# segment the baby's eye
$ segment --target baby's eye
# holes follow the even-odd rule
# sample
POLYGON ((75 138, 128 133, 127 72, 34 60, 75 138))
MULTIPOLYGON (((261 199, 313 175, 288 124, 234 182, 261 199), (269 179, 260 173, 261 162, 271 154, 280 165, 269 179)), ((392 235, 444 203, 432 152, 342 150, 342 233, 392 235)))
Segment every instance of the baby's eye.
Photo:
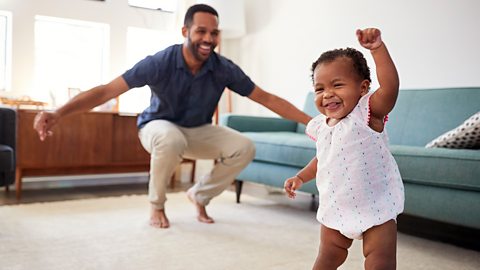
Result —
POLYGON ((338 83, 334 84, 335 89, 336 88, 339 88, 343 86, 343 84, 341 83, 338 83))
POLYGON ((315 88, 315 93, 318 94, 322 93, 324 90, 323 88, 317 88, 316 90, 315 88))

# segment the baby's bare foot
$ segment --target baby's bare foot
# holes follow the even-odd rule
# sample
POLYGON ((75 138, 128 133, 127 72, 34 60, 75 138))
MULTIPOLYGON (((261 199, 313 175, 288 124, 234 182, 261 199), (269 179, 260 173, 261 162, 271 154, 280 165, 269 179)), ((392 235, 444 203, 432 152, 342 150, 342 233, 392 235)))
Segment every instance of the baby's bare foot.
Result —
POLYGON ((214 223, 214 220, 210 217, 207 214, 205 206, 204 206, 200 204, 195 200, 193 192, 190 190, 187 191, 187 196, 190 201, 196 206, 198 217, 197 215, 197 220, 200 222, 209 224, 214 223))
POLYGON ((151 206, 150 226, 151 226, 155 228, 163 228, 161 229, 169 228, 170 225, 164 209, 157 209, 153 206, 151 206))

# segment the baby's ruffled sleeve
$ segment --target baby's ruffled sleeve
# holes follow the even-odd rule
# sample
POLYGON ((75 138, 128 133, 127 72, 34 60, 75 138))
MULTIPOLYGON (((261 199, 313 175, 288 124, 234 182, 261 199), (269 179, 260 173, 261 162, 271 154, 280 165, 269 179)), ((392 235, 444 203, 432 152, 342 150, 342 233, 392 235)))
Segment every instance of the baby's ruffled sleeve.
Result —
MULTIPOLYGON (((371 113, 370 103, 370 99, 372 95, 375 92, 369 92, 369 93, 361 98, 358 105, 360 107, 362 115, 362 118, 367 125, 369 125, 370 121, 371 113)), ((384 123, 386 123, 388 119, 388 115, 386 115, 384 119, 384 123)))
POLYGON ((369 92, 360 99, 357 106, 360 108, 361 116, 365 124, 368 125, 370 120, 370 98, 373 93, 374 92, 369 92))
POLYGON ((309 121, 309 122, 306 127, 305 131, 306 135, 312 139, 312 140, 317 141, 318 133, 322 119, 323 119, 323 115, 318 115, 318 116, 309 121))

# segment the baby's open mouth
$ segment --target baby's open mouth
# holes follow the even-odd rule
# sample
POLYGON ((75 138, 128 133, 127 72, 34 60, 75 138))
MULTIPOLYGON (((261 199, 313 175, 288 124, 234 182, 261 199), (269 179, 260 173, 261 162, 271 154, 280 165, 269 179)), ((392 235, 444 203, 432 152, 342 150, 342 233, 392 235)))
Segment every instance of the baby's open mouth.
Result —
POLYGON ((329 110, 333 110, 338 108, 339 107, 341 103, 339 102, 330 102, 326 104, 324 104, 324 107, 329 110))

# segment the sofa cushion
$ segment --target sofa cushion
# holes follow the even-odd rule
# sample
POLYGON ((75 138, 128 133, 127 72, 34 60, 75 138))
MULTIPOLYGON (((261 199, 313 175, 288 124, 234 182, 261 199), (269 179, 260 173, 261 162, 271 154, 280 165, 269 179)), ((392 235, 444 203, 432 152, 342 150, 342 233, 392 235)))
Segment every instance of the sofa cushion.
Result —
POLYGON ((412 183, 424 185, 450 188, 476 191, 480 191, 480 181, 477 180, 480 173, 480 153, 478 150, 458 149, 436 148, 428 148, 411 146, 391 145, 390 149, 398 165, 403 181, 407 183, 412 183))
POLYGON ((256 149, 256 153, 255 160, 266 162, 301 167, 306 166, 315 155, 316 151, 314 141, 309 138, 304 134, 293 132, 244 132, 243 135, 247 136, 255 143, 256 149))
POLYGON ((410 183, 405 185, 405 208, 404 213, 410 215, 447 223, 476 229, 480 229, 480 211, 477 210, 480 203, 480 197, 477 191, 468 191, 451 188, 447 188, 429 185, 410 183))
POLYGON ((14 170, 13 166, 13 149, 10 147, 9 146, 0 144, 0 171, 12 171, 14 170))
POLYGON ((385 126, 387 130, 392 145, 399 145, 424 146, 433 139, 446 132, 456 127, 479 110, 480 88, 449 88, 447 89, 438 89, 400 90, 397 102, 394 109, 389 115, 389 120, 385 126))
POLYGON ((466 120, 459 126, 454 129, 447 132, 441 135, 430 142, 426 146, 427 148, 436 147, 454 148, 463 149, 480 149, 480 112, 478 112, 466 120))

